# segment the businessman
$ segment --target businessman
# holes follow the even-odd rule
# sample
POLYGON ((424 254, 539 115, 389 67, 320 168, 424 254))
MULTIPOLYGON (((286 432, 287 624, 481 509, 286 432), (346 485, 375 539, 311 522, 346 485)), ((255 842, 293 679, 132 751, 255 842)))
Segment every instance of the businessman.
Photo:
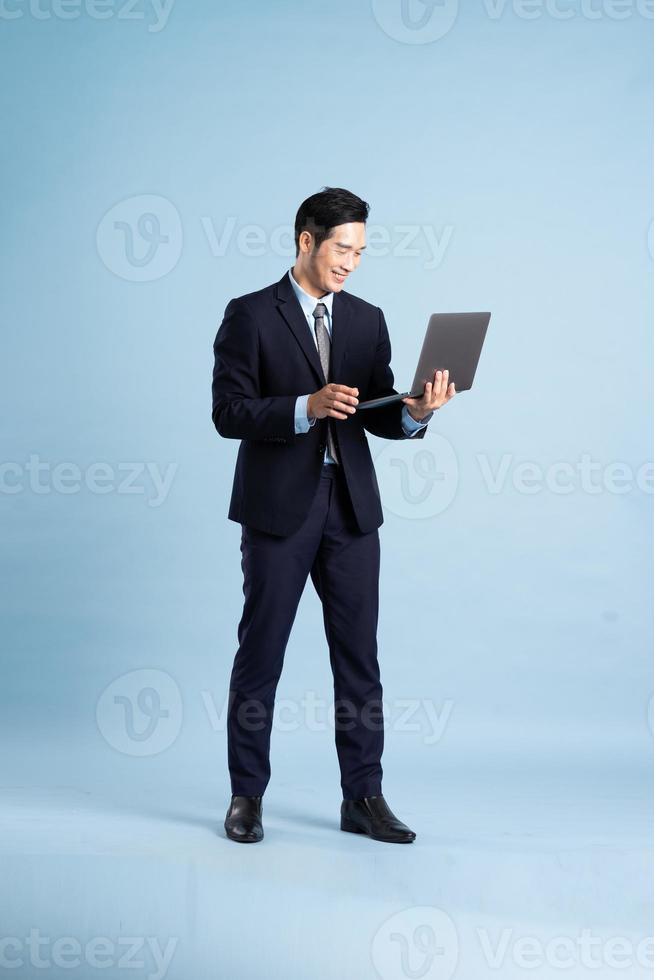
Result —
POLYGON ((227 729, 231 798, 224 825, 227 836, 238 843, 263 840, 262 799, 270 778, 270 744, 275 694, 299 601, 309 575, 321 601, 335 694, 335 738, 342 788, 340 829, 388 842, 409 843, 417 835, 394 815, 382 793, 383 709, 377 643, 381 502, 366 432, 388 439, 423 438, 430 417, 456 394, 446 372, 436 372, 420 396, 357 413, 358 401, 395 393, 389 334, 381 309, 343 290, 365 249, 369 205, 348 190, 326 187, 303 202, 295 219, 296 262, 277 283, 229 301, 214 343, 212 420, 220 436, 240 440, 228 517, 240 524, 244 603, 229 688, 227 729))

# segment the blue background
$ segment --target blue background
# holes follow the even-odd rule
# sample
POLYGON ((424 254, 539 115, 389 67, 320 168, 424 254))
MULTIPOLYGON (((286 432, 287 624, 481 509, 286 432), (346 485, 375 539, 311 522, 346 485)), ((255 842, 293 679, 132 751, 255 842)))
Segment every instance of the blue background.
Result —
MULTIPOLYGON (((3 761, 3 936, 134 937, 177 937, 168 977, 272 977, 408 976, 396 942, 375 935, 394 915, 417 970, 427 907, 451 918, 458 936, 456 977, 493 975, 477 936, 483 928, 546 939, 591 928, 602 938, 650 936, 652 724, 652 508, 651 395, 654 193, 651 162, 654 12, 643 3, 453 4, 412 3, 403 23, 401 2, 175 2, 168 10, 116 0, 102 7, 7 2, 0 13, 3 130, 0 318, 2 326, 3 681, 0 690, 3 761), (339 776, 331 728, 307 721, 306 692, 329 703, 332 686, 319 602, 309 582, 290 641, 278 694, 296 723, 276 726, 262 846, 237 849, 221 836, 229 794, 223 714, 242 601, 238 526, 226 517, 237 443, 219 439, 209 418, 213 339, 228 300, 277 280, 294 262, 291 227, 299 202, 325 185, 347 187, 370 202, 369 248, 347 289, 383 308, 389 326, 397 387, 409 384, 427 317, 433 311, 490 309, 493 316, 474 386, 438 413, 420 447, 371 439, 385 508, 382 542, 380 660, 388 711, 383 790, 391 806, 419 835, 409 850, 338 834, 339 776), (103 492, 92 481, 103 463, 103 492)), ((593 971, 576 960, 571 976, 614 976, 609 961, 593 971)), ((501 976, 524 976, 527 969, 509 951, 501 976)), ((424 975, 442 980, 451 966, 436 958, 424 975)), ((621 976, 648 976, 652 969, 634 960, 621 976)), ((48 976, 88 975, 52 964, 48 976)), ((561 975, 548 958, 534 976, 561 975)), ((125 975, 116 962, 102 975, 125 975)))

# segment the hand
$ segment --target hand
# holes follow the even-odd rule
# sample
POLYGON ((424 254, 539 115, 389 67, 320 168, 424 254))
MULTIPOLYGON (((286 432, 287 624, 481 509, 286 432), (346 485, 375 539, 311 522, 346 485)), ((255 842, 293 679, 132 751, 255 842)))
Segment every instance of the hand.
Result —
POLYGON ((354 406, 358 405, 358 389, 332 383, 330 383, 318 391, 310 395, 307 404, 307 413, 309 418, 313 417, 320 418, 330 417, 343 420, 348 418, 348 414, 352 414, 357 410, 354 406))
POLYGON ((434 372, 434 382, 425 382, 424 394, 420 397, 406 397, 401 400, 408 406, 409 413, 414 420, 418 421, 431 412, 438 409, 451 400, 456 393, 454 381, 448 385, 449 370, 439 371, 434 372))

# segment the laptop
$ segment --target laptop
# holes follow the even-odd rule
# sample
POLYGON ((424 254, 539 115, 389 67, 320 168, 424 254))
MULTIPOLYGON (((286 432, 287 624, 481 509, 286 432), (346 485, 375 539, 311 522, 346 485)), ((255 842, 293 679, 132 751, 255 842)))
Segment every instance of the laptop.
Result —
POLYGON ((489 312, 467 313, 432 314, 429 320, 414 380, 410 390, 358 403, 357 410, 379 407, 399 401, 406 397, 422 397, 425 381, 432 381, 436 370, 449 369, 449 383, 454 382, 457 392, 471 389, 491 315, 489 312))

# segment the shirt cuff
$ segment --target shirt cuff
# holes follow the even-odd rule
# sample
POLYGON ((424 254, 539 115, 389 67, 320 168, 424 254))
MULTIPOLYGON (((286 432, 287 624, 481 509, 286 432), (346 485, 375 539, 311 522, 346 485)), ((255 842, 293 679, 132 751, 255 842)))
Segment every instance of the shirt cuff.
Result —
POLYGON ((316 418, 308 419, 307 406, 310 395, 308 394, 297 397, 295 405, 295 434, 301 434, 306 433, 315 424, 316 418))
POLYGON ((402 426, 406 435, 410 437, 425 427, 431 419, 433 415, 433 411, 427 414, 421 422, 417 422, 410 414, 406 403, 403 407, 402 416, 402 426))

